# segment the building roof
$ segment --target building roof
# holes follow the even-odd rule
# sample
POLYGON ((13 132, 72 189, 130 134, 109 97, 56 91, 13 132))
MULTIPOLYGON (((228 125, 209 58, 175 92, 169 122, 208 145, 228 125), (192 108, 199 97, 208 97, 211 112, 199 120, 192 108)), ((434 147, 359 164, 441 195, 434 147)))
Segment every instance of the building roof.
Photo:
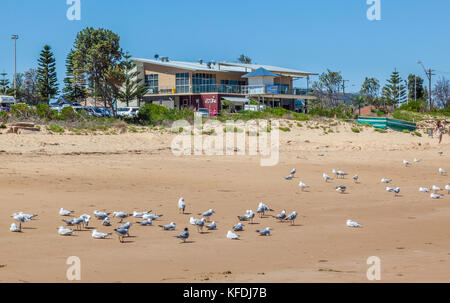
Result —
POLYGON ((173 60, 164 61, 160 60, 136 58, 132 58, 133 61, 181 69, 192 71, 215 72, 224 72, 247 73, 252 72, 260 68, 262 68, 270 72, 275 73, 282 76, 300 77, 311 75, 317 75, 317 73, 308 72, 287 68, 266 65, 252 64, 235 63, 221 62, 215 62, 211 63, 205 62, 202 63, 198 62, 172 61, 173 60))
POLYGON ((279 76, 263 68, 259 68, 255 70, 254 71, 247 74, 241 77, 245 78, 260 77, 279 77, 279 76))

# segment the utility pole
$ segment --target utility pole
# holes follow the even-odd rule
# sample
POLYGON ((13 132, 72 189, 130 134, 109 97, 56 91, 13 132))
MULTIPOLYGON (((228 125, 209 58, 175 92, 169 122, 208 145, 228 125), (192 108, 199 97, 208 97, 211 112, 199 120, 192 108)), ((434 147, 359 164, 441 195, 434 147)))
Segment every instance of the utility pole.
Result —
POLYGON ((414 75, 414 100, 417 101, 417 92, 416 79, 416 75, 414 75))
POLYGON ((14 40, 14 80, 13 78, 14 86, 14 98, 18 97, 17 96, 16 89, 16 78, 17 70, 16 47, 16 42, 19 38, 19 36, 17 35, 12 35, 11 39, 14 40))
POLYGON ((433 74, 434 70, 433 70, 430 68, 427 70, 424 66, 420 60, 417 62, 422 66, 429 81, 429 101, 429 107, 431 111, 433 107, 432 100, 432 86, 431 88, 432 82, 432 76, 436 74, 433 74))

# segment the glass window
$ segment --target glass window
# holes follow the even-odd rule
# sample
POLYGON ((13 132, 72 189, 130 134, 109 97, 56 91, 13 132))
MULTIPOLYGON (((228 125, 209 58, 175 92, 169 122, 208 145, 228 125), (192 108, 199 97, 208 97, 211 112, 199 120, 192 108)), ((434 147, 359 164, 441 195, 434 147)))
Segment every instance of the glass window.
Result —
POLYGON ((176 92, 179 93, 189 93, 190 80, 190 76, 189 73, 177 73, 176 76, 176 92))
POLYGON ((145 75, 145 86, 149 88, 150 91, 148 92, 157 94, 158 92, 159 87, 158 74, 151 74, 149 75, 145 75))

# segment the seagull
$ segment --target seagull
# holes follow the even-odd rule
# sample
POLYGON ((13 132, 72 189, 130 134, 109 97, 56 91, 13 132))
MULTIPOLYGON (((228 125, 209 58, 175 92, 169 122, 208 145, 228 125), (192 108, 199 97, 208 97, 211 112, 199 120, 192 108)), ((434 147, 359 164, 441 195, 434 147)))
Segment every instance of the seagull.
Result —
POLYGON ((203 216, 201 217, 206 217, 208 220, 209 222, 209 218, 216 212, 212 209, 209 209, 209 210, 202 213, 197 214, 203 216))
POLYGON ((357 183, 359 178, 359 177, 357 174, 353 176, 353 179, 355 183, 357 183))
POLYGON ((419 190, 419 192, 426 192, 424 193, 430 192, 430 189, 428 188, 420 187, 419 190))
POLYGON ((205 224, 206 219, 204 218, 200 219, 202 220, 197 220, 195 225, 196 225, 199 232, 202 233, 203 229, 203 228, 205 224))
POLYGON ((351 227, 358 228, 363 226, 359 223, 351 220, 347 220, 346 225, 349 227, 351 227))
POLYGON ((39 215, 31 214, 26 214, 22 212, 17 212, 19 213, 15 213, 11 216, 13 217, 17 216, 21 216, 25 218, 29 221, 30 221, 35 217, 39 215))
POLYGON ((10 229, 11 232, 22 232, 21 227, 14 223, 12 223, 10 229))
POLYGON ((344 179, 347 174, 348 176, 348 174, 342 171, 337 171, 336 174, 338 177, 342 177, 344 179))
POLYGON ((228 231, 227 236, 228 239, 233 240, 239 240, 239 235, 236 234, 231 231, 228 231))
POLYGON ((449 191, 448 192, 449 195, 450 193, 450 185, 446 185, 445 188, 445 190, 449 191))
POLYGON ((207 229, 210 230, 216 230, 217 228, 217 226, 214 220, 211 224, 207 225, 207 229))
POLYGON ((160 218, 164 215, 160 214, 162 215, 152 214, 147 214, 143 216, 143 219, 148 220, 148 219, 155 220, 160 218))
POLYGON ((274 218, 281 221, 285 219, 286 217, 286 210, 282 210, 282 212, 281 213, 274 216, 274 218))
POLYGON ((442 151, 437 152, 442 156, 444 152, 442 151))
POLYGON ((22 229, 21 223, 25 223, 31 220, 28 215, 27 217, 25 214, 20 214, 20 213, 15 215, 14 214, 13 219, 19 222, 19 227, 21 231, 22 229))
POLYGON ((143 221, 138 221, 137 223, 141 225, 142 226, 150 226, 152 225, 152 221, 151 219, 147 219, 143 221))
POLYGON ((140 212, 134 211, 133 212, 133 217, 138 218, 143 218, 144 215, 148 215, 151 211, 140 212))
POLYGON ((293 168, 290 173, 290 175, 294 176, 296 174, 296 170, 297 169, 293 168))
POLYGON ((418 163, 422 161, 421 159, 416 159, 415 157, 414 162, 417 163, 418 163))
POLYGON ((392 181, 393 180, 389 179, 382 178, 381 180, 381 184, 382 183, 388 184, 392 182, 392 181))
MULTIPOLYGON (((77 218, 76 218, 72 220, 71 219, 72 224, 68 224, 69 226, 73 225, 77 226, 77 230, 79 228, 81 230, 82 225, 85 224, 85 219, 81 217, 77 218)), ((65 221, 67 224, 66 220, 62 220, 65 221)))
POLYGON ((255 231, 261 235, 259 236, 270 236, 270 232, 271 228, 269 227, 268 227, 265 229, 255 231))
POLYGON ((93 238, 96 239, 105 239, 109 236, 113 234, 109 233, 105 233, 99 232, 97 230, 93 230, 92 235, 93 238))
POLYGON ((331 180, 333 179, 328 175, 325 173, 323 173, 323 179, 327 182, 331 180))
POLYGON ((324 157, 326 155, 322 153, 318 155, 321 157, 324 157))
POLYGON ((96 218, 100 220, 103 220, 107 218, 110 214, 110 213, 103 212, 95 210, 93 213, 96 218))
POLYGON ((439 199, 443 196, 442 195, 435 193, 431 193, 430 196, 432 199, 439 199))
POLYGON ((266 205, 262 202, 260 202, 258 206, 257 213, 259 213, 261 217, 266 214, 264 213, 267 211, 274 211, 271 209, 266 205))
POLYGON ((176 237, 183 240, 183 242, 187 242, 186 241, 189 237, 189 232, 188 228, 185 228, 184 231, 177 236, 176 237))
POLYGON ((121 212, 114 212, 113 215, 114 217, 119 218, 120 218, 120 222, 119 222, 120 224, 123 220, 124 219, 130 216, 130 214, 120 211, 121 212))
POLYGON ((295 224, 295 220, 297 216, 297 212, 295 211, 293 212, 283 220, 291 221, 291 225, 294 225, 295 224))
POLYGON ((442 189, 437 186, 433 185, 432 188, 433 192, 435 192, 435 193, 439 191, 442 191, 440 190, 442 189))
POLYGON ((342 185, 341 185, 337 187, 336 186, 336 191, 343 193, 341 194, 345 193, 346 189, 346 186, 342 185))
POLYGON ((102 225, 105 226, 111 226, 110 220, 109 217, 107 217, 103 220, 102 225))
POLYGON ((118 236, 120 242, 123 243, 123 238, 124 236, 128 236, 128 229, 124 229, 118 228, 116 229, 114 229, 114 230, 118 236))
POLYGON ((59 212, 59 215, 62 216, 69 216, 73 213, 75 212, 70 210, 66 210, 63 208, 61 208, 59 212))
POLYGON ((447 175, 447 173, 444 169, 440 168, 439 169, 439 173, 442 175, 447 175))
POLYGON ((403 164, 405 165, 406 168, 409 164, 410 166, 410 162, 406 160, 403 160, 403 164))
POLYGON ((234 224, 233 229, 235 231, 243 231, 243 226, 245 226, 241 223, 239 223, 235 225, 234 224))
POLYGON ((85 221, 83 223, 84 227, 87 227, 89 224, 91 216, 87 214, 84 214, 79 217, 81 218, 85 221))
POLYGON ((247 210, 245 214, 241 216, 238 216, 239 221, 251 221, 252 224, 253 222, 253 220, 255 216, 255 213, 251 210, 247 210))
POLYGON ((283 177, 287 180, 292 180, 293 179, 293 175, 290 175, 283 177))
POLYGON ((74 230, 66 228, 65 228, 62 226, 61 225, 58 229, 58 234, 62 236, 69 236, 73 235, 74 231, 74 230))
POLYGON ((386 187, 386 191, 390 192, 394 192, 395 194, 396 197, 400 192, 400 188, 398 187, 394 188, 388 187, 386 187))
POLYGON ((184 214, 186 206, 186 204, 184 199, 183 197, 179 199, 178 204, 178 209, 184 214))
POLYGON ((169 223, 171 224, 165 225, 160 225, 158 226, 163 228, 163 230, 167 231, 171 230, 175 230, 176 226, 177 225, 173 222, 169 223))
POLYGON ((310 187, 301 181, 299 182, 299 186, 303 192, 306 188, 308 188, 310 187))

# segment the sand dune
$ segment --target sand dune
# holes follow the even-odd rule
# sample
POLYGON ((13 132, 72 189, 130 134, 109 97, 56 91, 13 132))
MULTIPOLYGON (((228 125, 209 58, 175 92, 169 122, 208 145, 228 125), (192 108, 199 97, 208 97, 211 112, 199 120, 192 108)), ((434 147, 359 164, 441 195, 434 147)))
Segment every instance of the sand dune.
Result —
MULTIPOLYGON (((450 282, 450 244, 448 240, 450 227, 450 196, 445 193, 441 200, 431 200, 429 195, 417 192, 420 186, 438 185, 442 188, 450 182, 449 176, 439 176, 437 169, 442 167, 450 171, 450 137, 445 136, 443 144, 439 146, 436 139, 391 132, 383 134, 366 127, 361 133, 353 133, 347 124, 331 126, 333 133, 324 134, 324 130, 314 128, 315 122, 303 123, 299 128, 294 122, 290 132, 281 132, 280 164, 273 167, 260 167, 259 157, 243 156, 173 156, 169 147, 174 134, 153 132, 89 136, 37 134, 33 135, 0 134, 0 177, 3 185, 0 197, 0 282, 66 282, 67 257, 78 256, 82 263, 82 282, 362 282, 366 282, 367 258, 375 255, 381 258, 382 282, 450 282), (75 210, 77 216, 97 210, 116 211, 151 210, 165 215, 150 227, 132 226, 131 237, 121 244, 115 235, 108 240, 93 240, 89 231, 80 231, 73 237, 59 237, 56 228, 62 224, 58 211, 62 207, 75 210), (226 233, 247 209, 255 209, 262 200, 278 213, 283 209, 299 212, 295 227, 270 217, 256 218, 254 225, 246 223, 239 241, 226 240, 226 233), (212 218, 217 222, 218 230, 200 234, 189 223, 189 217, 211 208, 217 212, 212 218), (38 213, 37 219, 27 223, 22 234, 8 232, 13 219, 9 216, 16 211, 38 213), (322 179, 322 172, 330 174, 333 167, 351 174, 347 178, 326 183, 322 179), (385 186, 379 180, 384 177, 393 179, 393 184, 402 188, 399 198, 385 191, 385 186), (174 237, 185 227, 190 227, 192 243, 182 244, 174 237), (177 231, 163 232, 157 225, 171 222, 177 222, 177 231), (186 215, 178 214, 177 201, 182 196, 186 198, 186 215), (356 229, 345 227, 347 218, 363 223, 364 228, 356 229), (260 237, 255 231, 269 226, 273 228, 271 237, 260 237), (298 168, 296 178, 289 182, 283 178, 294 167, 298 168), (348 194, 339 194, 333 189, 340 184, 347 186, 348 194), (403 167, 402 160, 423 159, 407 168, 403 167), (311 187, 303 193, 298 186, 300 179, 311 187), (356 185, 350 177, 356 172, 360 175, 360 183, 356 185)), ((100 221, 92 219, 91 226, 110 233, 119 223, 112 218, 113 227, 102 227, 100 221)))

